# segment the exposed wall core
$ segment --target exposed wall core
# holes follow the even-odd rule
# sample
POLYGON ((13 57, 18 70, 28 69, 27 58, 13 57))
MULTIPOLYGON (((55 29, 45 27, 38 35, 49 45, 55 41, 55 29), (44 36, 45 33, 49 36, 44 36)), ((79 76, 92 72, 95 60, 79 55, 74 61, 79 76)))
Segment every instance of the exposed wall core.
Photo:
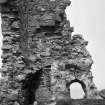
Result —
MULTIPOLYGON (((1 60, 2 51, 1 46, 2 48, 2 42, 3 44, 2 40, 3 40, 2 32, 1 23, 2 25, 1 13, 0 14, 0 69, 2 65, 2 58, 1 60)), ((1 78, 1 73, 0 76, 1 78)))

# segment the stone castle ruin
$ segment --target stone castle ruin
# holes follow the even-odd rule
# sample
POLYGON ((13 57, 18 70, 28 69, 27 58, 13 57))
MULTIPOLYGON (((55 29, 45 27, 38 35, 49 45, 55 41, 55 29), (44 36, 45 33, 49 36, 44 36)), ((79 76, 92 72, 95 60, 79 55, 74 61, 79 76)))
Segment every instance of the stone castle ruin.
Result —
POLYGON ((2 58, 2 62, 3 64, 1 69, 2 77, 0 81, 0 105, 35 105, 36 103, 39 105, 56 105, 56 101, 62 99, 71 99, 70 92, 70 85, 75 82, 80 83, 82 87, 85 94, 84 98, 89 99, 101 99, 105 98, 103 92, 98 92, 98 91, 93 81, 93 75, 92 77, 91 67, 93 63, 92 57, 85 47, 89 44, 80 34, 72 35, 73 29, 70 25, 70 23, 67 19, 65 12, 66 7, 70 5, 71 2, 68 0, 6 0, 0 0, 1 6, 2 28, 3 41, 2 50, 3 51, 2 58))

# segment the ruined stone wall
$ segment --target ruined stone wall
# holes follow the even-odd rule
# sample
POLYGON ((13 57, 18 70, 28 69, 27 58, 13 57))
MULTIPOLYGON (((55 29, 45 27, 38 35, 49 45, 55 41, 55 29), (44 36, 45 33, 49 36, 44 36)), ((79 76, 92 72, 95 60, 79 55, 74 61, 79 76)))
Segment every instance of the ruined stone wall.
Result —
POLYGON ((3 64, 1 70, 2 74, 2 78, 0 82, 1 87, 0 88, 0 104, 3 105, 13 105, 14 102, 18 101, 18 93, 21 87, 20 81, 19 79, 21 78, 21 74, 25 74, 21 72, 24 66, 24 61, 23 63, 20 49, 20 44, 19 46, 20 40, 20 30, 19 32, 20 26, 19 27, 20 21, 19 23, 20 19, 18 13, 18 11, 16 7, 15 3, 8 1, 7 3, 3 4, 2 5, 1 9, 2 27, 3 43, 2 48, 3 52, 2 57, 2 62, 3 64))
POLYGON ((33 103, 37 101, 38 105, 47 105, 56 102, 57 100, 65 98, 70 99, 70 89, 69 91, 70 84, 76 81, 81 84, 85 93, 85 98, 100 98, 97 93, 97 89, 93 81, 93 77, 91 71, 91 67, 93 63, 91 56, 87 50, 86 47, 88 43, 80 34, 76 35, 72 35, 73 29, 70 25, 70 23, 67 19, 65 12, 66 7, 70 5, 71 2, 68 0, 8 0, 7 2, 1 5, 2 27, 3 42, 2 51, 3 49, 2 60, 3 64, 1 69, 2 77, 0 84, 0 105, 33 105, 33 103))
MULTIPOLYGON (((65 46, 63 45, 66 44, 65 39, 71 39, 71 36, 72 28, 70 28, 69 23, 66 19, 66 16, 64 11, 67 5, 71 4, 70 3, 69 1, 45 1, 47 0, 40 1, 42 0, 36 1, 29 1, 19 0, 15 1, 9 0, 9 1, 3 4, 2 5, 1 11, 2 19, 2 26, 3 44, 2 48, 3 52, 2 57, 2 61, 3 63, 1 71, 3 76, 1 86, 1 104, 12 104, 17 101, 17 102, 22 100, 21 104, 22 104, 24 96, 24 94, 28 94, 27 93, 21 92, 25 82, 24 79, 28 77, 26 76, 31 73, 34 73, 42 68, 49 66, 53 60, 59 57, 64 54, 65 55, 64 47, 63 50, 61 46, 65 46)), ((49 83, 45 83, 43 84, 47 84, 49 83)), ((45 80, 48 81, 49 79, 45 80)))

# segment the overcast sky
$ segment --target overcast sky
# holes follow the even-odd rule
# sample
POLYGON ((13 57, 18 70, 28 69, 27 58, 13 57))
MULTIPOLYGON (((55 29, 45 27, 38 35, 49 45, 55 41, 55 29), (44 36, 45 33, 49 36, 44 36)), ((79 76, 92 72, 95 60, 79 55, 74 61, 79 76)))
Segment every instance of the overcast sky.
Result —
MULTIPOLYGON (((105 56, 105 0, 70 0, 72 1, 71 6, 67 8, 66 12, 67 12, 68 19, 70 20, 71 24, 71 26, 74 26, 74 33, 79 33, 84 35, 85 40, 89 41, 89 44, 87 48, 91 54, 93 58, 94 62, 94 64, 92 68, 93 75, 94 77, 94 81, 99 90, 105 88, 105 56)), ((74 86, 70 87, 74 89, 74 92, 76 88, 77 89, 77 84, 73 84, 73 85, 74 86)), ((79 90, 78 92, 79 93, 78 96, 80 95, 79 90)), ((77 92, 76 90, 76 92, 73 93, 78 93, 77 92)), ((76 95, 74 94, 76 96, 78 95, 76 94, 76 95)), ((79 84, 78 86, 80 87, 79 84)))
MULTIPOLYGON (((105 62, 105 29, 105 0, 72 0, 72 2, 71 6, 67 8, 66 12, 67 12, 68 19, 70 20, 71 24, 74 28, 74 33, 78 33, 83 34, 84 38, 88 41, 89 41, 89 44, 87 48, 91 54, 93 58, 94 62, 94 64, 92 68, 93 75, 94 77, 94 81, 99 90, 105 88, 105 66, 104 68, 105 62)), ((72 90, 72 96, 79 98, 81 94, 83 94, 81 87, 79 84, 72 84, 71 88, 72 90)), ((2 39, 2 35, 0 38, 1 39, 2 39)), ((0 45, 1 47, 1 43, 0 41, 0 45)))

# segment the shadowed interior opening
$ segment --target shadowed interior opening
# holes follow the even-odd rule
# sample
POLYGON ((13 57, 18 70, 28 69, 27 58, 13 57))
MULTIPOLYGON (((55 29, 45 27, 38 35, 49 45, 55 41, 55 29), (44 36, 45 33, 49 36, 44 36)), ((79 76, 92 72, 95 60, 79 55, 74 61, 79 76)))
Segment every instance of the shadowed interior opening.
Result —
POLYGON ((24 101, 25 105, 29 105, 34 103, 35 99, 35 93, 37 88, 39 87, 41 79, 42 74, 42 70, 38 70, 37 72, 33 74, 31 73, 27 75, 25 80, 23 81, 22 90, 24 91, 23 96, 24 94, 25 102, 24 101))

